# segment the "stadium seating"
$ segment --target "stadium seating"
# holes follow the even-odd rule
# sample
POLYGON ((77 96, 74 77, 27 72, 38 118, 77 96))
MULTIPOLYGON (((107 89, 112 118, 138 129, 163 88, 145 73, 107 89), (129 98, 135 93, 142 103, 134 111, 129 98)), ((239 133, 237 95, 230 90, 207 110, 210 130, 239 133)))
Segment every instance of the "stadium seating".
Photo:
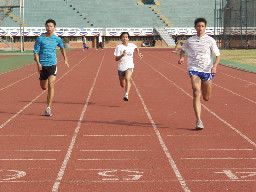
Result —
MULTIPOLYGON (((214 18, 214 0, 182 0, 182 4, 180 0, 155 0, 155 5, 149 4, 138 4, 139 0, 69 0, 25 0, 25 22, 28 27, 43 27, 45 20, 50 18, 55 19, 57 23, 57 27, 76 27, 83 28, 87 27, 100 28, 118 28, 129 27, 133 28, 140 27, 152 27, 156 26, 161 27, 166 27, 170 26, 177 27, 188 27, 193 26, 193 22, 196 17, 205 17, 208 21, 208 26, 213 26, 214 18)), ((5 21, 1 26, 6 27, 10 27, 19 26, 19 24, 9 17, 5 21)), ((13 17, 19 17, 19 9, 15 7, 11 13, 13 17)))

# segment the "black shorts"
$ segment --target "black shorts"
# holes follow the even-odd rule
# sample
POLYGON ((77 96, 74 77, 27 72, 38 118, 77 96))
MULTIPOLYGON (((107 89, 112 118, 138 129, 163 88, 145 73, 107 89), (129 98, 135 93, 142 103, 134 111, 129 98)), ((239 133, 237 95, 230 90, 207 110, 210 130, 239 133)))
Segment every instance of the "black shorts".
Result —
POLYGON ((53 75, 56 76, 57 70, 57 66, 55 65, 51 66, 42 66, 42 69, 40 73, 39 79, 42 80, 47 80, 49 76, 53 75))

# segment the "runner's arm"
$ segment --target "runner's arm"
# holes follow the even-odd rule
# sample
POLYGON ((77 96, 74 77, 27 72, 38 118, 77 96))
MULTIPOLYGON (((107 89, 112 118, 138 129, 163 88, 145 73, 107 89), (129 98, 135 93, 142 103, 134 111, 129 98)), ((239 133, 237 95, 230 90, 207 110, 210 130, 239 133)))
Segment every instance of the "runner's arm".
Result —
POLYGON ((34 58, 36 62, 39 74, 42 69, 42 66, 39 61, 39 54, 35 53, 34 54, 34 58))
POLYGON ((220 62, 221 59, 220 56, 216 56, 216 60, 214 64, 213 65, 212 70, 211 68, 211 73, 214 73, 214 75, 217 71, 217 67, 220 62))
POLYGON ((185 51, 181 50, 180 55, 180 60, 179 58, 178 64, 184 64, 184 59, 185 51))
POLYGON ((60 48, 62 54, 64 58, 64 61, 68 68, 69 68, 68 60, 67 59, 66 52, 64 48, 60 48))

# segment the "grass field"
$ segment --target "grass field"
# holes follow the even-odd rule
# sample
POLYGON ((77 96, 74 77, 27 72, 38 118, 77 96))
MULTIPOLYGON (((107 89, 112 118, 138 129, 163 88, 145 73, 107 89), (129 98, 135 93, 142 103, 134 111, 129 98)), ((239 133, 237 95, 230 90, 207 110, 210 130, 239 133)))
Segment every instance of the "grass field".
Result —
POLYGON ((243 64, 248 64, 256 66, 256 49, 247 50, 241 49, 237 50, 220 50, 221 54, 221 58, 227 60, 237 62, 243 64))

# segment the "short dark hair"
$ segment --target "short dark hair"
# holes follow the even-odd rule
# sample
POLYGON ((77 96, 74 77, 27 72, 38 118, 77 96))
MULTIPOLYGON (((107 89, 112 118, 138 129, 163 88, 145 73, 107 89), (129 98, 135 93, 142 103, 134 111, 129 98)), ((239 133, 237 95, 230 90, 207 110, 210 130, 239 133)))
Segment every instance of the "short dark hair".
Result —
POLYGON ((56 24, 55 20, 52 19, 48 19, 45 23, 46 26, 48 23, 53 23, 55 27, 56 25, 56 24))
POLYGON ((197 23, 202 22, 206 23, 204 24, 207 25, 207 22, 205 18, 197 18, 194 22, 194 26, 198 25, 197 24, 197 23))
POLYGON ((128 39, 130 37, 128 32, 122 32, 120 36, 122 38, 123 35, 126 34, 128 35, 128 39))

